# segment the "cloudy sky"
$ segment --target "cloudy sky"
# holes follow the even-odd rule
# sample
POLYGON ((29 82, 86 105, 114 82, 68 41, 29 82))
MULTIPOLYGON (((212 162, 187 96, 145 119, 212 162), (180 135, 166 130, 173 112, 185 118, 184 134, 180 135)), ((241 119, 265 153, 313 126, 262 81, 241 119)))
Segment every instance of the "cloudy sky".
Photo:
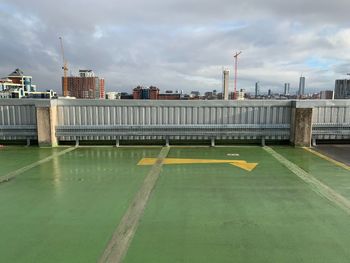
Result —
MULTIPOLYGON (((129 91, 137 85, 156 85, 163 91, 168 89, 189 91, 194 90, 205 91, 222 88, 222 67, 229 67, 233 73, 233 51, 240 51, 238 87, 252 92, 256 81, 260 82, 262 91, 266 91, 270 88, 277 92, 282 92, 284 82, 290 82, 292 90, 296 91, 300 74, 306 75, 307 91, 316 91, 334 88, 334 79, 345 78, 350 71, 350 21, 349 16, 350 0, 292 0, 247 0, 243 1, 231 0, 133 0, 123 1, 101 0, 97 1, 63 0, 58 1, 46 0, 0 0, 0 75, 5 76, 18 67, 33 78, 39 89, 50 89, 61 90, 62 61, 58 36, 63 36, 66 55, 71 73, 76 75, 79 69, 92 69, 100 76, 106 78, 106 90, 129 91)), ((231 74, 231 88, 233 88, 233 74, 231 74)))

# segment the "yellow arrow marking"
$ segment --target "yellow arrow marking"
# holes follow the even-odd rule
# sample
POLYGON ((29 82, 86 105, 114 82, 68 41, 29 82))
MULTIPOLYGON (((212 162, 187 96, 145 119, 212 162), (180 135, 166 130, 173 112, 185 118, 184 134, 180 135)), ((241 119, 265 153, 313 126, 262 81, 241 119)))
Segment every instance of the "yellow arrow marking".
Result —
MULTIPOLYGON (((164 165, 179 164, 216 164, 227 163, 238 167, 247 171, 251 171, 259 164, 257 163, 249 163, 243 160, 222 160, 202 159, 192 159, 172 158, 165 158, 163 162, 164 165)), ((157 160, 157 158, 144 158, 139 161, 138 165, 154 165, 157 160)))

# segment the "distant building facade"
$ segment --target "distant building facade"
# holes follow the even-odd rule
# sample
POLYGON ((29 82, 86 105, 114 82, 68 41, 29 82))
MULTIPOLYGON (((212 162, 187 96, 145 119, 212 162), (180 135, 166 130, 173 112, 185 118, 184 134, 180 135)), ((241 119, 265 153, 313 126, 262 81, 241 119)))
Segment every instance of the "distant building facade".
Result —
POLYGON ((335 84, 334 97, 336 99, 350 99, 350 79, 345 79, 343 80, 336 80, 335 84))
POLYGON ((237 100, 244 100, 245 99, 245 95, 246 93, 244 89, 240 89, 240 91, 238 93, 237 100))
POLYGON ((301 76, 300 78, 299 85, 299 89, 298 94, 299 96, 303 96, 305 93, 305 77, 301 76))
MULTIPOLYGON (((73 97, 80 99, 105 99, 105 80, 96 76, 95 75, 92 70, 79 70, 79 76, 71 76, 67 77, 67 86, 68 96, 73 97)), ((64 77, 62 77, 62 90, 63 92, 64 77)))
POLYGON ((5 78, 0 79, 0 98, 45 98, 49 99, 57 96, 56 92, 52 90, 43 91, 37 91, 36 86, 32 84, 32 76, 25 75, 22 70, 17 69, 5 78))
POLYGON ((107 92, 106 95, 106 99, 109 100, 117 100, 121 99, 121 93, 119 92, 107 92))
POLYGON ((259 82, 256 82, 255 85, 255 98, 256 98, 260 95, 259 82))
POLYGON ((290 94, 290 83, 285 83, 284 86, 284 95, 286 96, 290 94))
POLYGON ((334 92, 330 90, 325 90, 327 91, 321 91, 320 94, 320 99, 333 99, 333 96, 334 92))
POLYGON ((163 94, 159 94, 159 95, 158 99, 161 100, 180 100, 181 98, 181 94, 177 93, 165 93, 163 94))
POLYGON ((229 75, 230 71, 228 69, 224 69, 223 72, 223 98, 224 100, 228 100, 229 96, 229 75))
POLYGON ((152 86, 148 88, 143 87, 141 86, 137 86, 133 91, 133 99, 144 99, 157 100, 159 96, 159 89, 156 87, 152 86))

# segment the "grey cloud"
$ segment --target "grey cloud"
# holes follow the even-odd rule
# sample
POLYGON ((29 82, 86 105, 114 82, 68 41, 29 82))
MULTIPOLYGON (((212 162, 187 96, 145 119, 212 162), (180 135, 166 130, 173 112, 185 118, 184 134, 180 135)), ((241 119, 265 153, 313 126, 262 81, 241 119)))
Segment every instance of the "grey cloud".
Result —
POLYGON ((239 69, 239 87, 252 90, 255 81, 260 81, 268 87, 280 89, 284 82, 292 82, 296 87, 299 75, 303 72, 308 76, 309 87, 317 90, 331 87, 334 83, 334 78, 341 76, 342 68, 346 66, 346 60, 350 59, 350 43, 345 36, 350 32, 347 11, 350 6, 348 1, 336 0, 330 5, 324 0, 316 2, 296 0, 287 2, 274 0, 260 1, 256 0, 240 1, 196 1, 192 0, 164 1, 157 0, 116 2, 104 0, 98 2, 86 1, 44 1, 4 0, 5 6, 0 3, 0 49, 1 53, 0 68, 1 75, 5 75, 16 67, 21 67, 24 71, 33 76, 39 87, 60 90, 61 61, 58 37, 63 35, 69 67, 74 74, 80 68, 91 68, 98 74, 105 77, 107 89, 127 91, 138 84, 149 85, 158 85, 161 89, 208 90, 221 88, 221 66, 233 67, 233 50, 242 50, 239 69), (311 67, 304 62, 313 57, 334 61, 328 66, 323 64, 321 69, 311 67))

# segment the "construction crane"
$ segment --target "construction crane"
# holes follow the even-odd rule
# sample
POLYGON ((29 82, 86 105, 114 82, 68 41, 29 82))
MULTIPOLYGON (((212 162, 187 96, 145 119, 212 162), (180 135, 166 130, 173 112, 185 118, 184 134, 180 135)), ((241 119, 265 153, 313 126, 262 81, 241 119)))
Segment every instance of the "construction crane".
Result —
POLYGON ((62 37, 59 37, 61 48, 63 62, 63 66, 62 68, 64 72, 63 83, 63 95, 64 97, 68 96, 68 81, 67 77, 68 69, 68 64, 65 58, 64 50, 63 41, 62 37))
POLYGON ((238 57, 242 52, 241 50, 240 52, 236 52, 234 56, 235 64, 235 72, 234 87, 234 100, 238 99, 237 98, 237 81, 238 65, 238 57))

